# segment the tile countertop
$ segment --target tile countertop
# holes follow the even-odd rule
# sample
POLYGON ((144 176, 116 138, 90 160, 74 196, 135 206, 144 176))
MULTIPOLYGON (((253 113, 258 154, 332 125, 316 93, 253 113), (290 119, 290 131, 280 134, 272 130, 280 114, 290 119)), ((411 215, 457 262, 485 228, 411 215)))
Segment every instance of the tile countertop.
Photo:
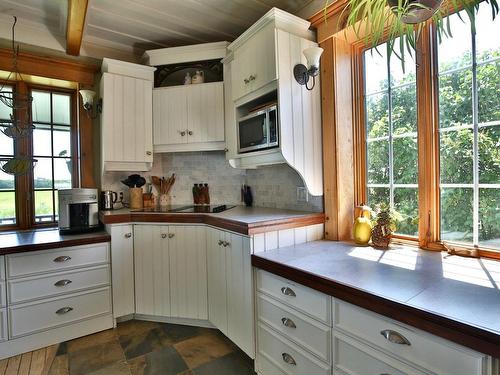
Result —
POLYGON ((500 359, 500 262, 495 260, 466 258, 412 248, 394 246, 388 251, 377 250, 370 247, 358 247, 350 243, 327 241, 318 241, 252 255, 252 265, 346 301, 490 355, 500 359))
POLYGON ((55 228, 45 229, 22 231, 8 232, 0 234, 0 255, 22 252, 42 250, 58 248, 69 246, 74 246, 97 243, 108 242, 111 240, 109 234, 103 231, 81 234, 61 235, 56 227, 55 228))
POLYGON ((100 220, 105 224, 111 224, 133 222, 157 222, 180 223, 204 223, 243 234, 248 235, 270 231, 324 223, 325 219, 324 213, 317 213, 282 209, 236 206, 223 212, 217 213, 182 213, 160 212, 148 212, 126 209, 100 212, 100 220))

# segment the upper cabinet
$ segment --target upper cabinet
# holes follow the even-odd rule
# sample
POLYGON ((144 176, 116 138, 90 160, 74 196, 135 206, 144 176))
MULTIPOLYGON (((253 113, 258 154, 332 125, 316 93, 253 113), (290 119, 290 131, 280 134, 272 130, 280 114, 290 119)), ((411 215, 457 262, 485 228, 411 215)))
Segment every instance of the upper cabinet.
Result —
POLYGON ((222 150, 226 149, 224 125, 224 96, 223 67, 220 61, 226 54, 227 42, 219 42, 147 51, 144 56, 148 63, 157 67, 153 97, 153 140, 155 152, 177 152, 222 150), (185 84, 185 80, 189 83, 192 78, 192 84, 185 84))
MULTIPOLYGON (((322 160, 321 100, 319 77, 316 77, 316 85, 310 91, 296 82, 293 72, 294 66, 300 64, 308 65, 302 51, 310 46, 316 46, 313 33, 309 29, 310 23, 274 7, 232 43, 228 47, 228 55, 224 60, 225 98, 225 108, 227 159, 234 168, 255 168, 266 165, 287 163, 299 174, 311 195, 323 195, 322 160), (278 146, 249 152, 238 152, 240 118, 247 118, 268 103, 276 103, 278 116, 278 146)), ((256 134, 257 139, 263 136, 256 134)))
POLYGON ((100 96, 103 101, 101 121, 101 143, 103 171, 146 171, 152 168, 153 156, 152 123, 152 103, 153 73, 156 68, 104 58, 102 66, 102 75, 100 85, 100 96))

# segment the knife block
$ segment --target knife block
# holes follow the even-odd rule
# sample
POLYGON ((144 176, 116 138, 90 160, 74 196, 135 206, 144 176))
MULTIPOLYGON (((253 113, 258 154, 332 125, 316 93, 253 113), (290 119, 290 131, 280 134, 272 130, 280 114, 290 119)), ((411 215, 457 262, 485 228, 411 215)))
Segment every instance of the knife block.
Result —
POLYGON ((130 204, 130 209, 142 209, 143 207, 143 189, 141 188, 129 188, 130 204))

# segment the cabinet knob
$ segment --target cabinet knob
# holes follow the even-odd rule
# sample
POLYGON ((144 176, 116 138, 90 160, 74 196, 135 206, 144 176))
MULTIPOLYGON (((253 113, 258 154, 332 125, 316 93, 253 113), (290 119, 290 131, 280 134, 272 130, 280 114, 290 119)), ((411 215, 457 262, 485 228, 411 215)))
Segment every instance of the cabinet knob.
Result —
POLYGON ((152 152, 150 151, 146 151, 146 155, 150 156, 151 154, 152 156, 152 152))
POLYGON ((297 364, 293 357, 290 354, 286 353, 282 353, 282 357, 284 362, 288 364, 296 366, 295 365, 297 364))
POLYGON ((161 238, 165 239, 167 236, 167 234, 163 233, 161 234, 161 238))
POLYGON ((244 81, 245 84, 247 84, 251 81, 249 79, 245 78, 244 81))
POLYGON ((385 338, 392 343, 398 344, 401 345, 406 345, 410 346, 411 344, 408 339, 401 334, 395 331, 391 330, 383 330, 379 333, 385 338))
POLYGON ((176 235, 173 233, 169 233, 168 236, 168 238, 172 238, 176 235))
POLYGON ((193 135, 193 131, 189 130, 188 133, 188 135, 192 136, 193 135))
POLYGON ((290 328, 297 328, 295 323, 291 319, 284 317, 281 320, 283 325, 290 328))
POLYGON ((56 314, 61 315, 68 313, 74 310, 72 309, 74 308, 67 306, 69 307, 64 307, 57 310, 56 313, 56 314))
POLYGON ((131 238, 132 237, 132 233, 127 233, 123 236, 126 238, 131 238))
POLYGON ((71 260, 71 257, 67 256, 58 256, 60 257, 56 257, 53 261, 58 263, 65 262, 71 260))
POLYGON ((221 247, 224 243, 224 241, 220 240, 218 242, 219 247, 220 245, 221 247))
POLYGON ((67 285, 71 283, 72 283, 72 281, 67 279, 62 279, 64 280, 60 280, 55 283, 54 282, 54 286, 58 287, 62 287, 67 285))
POLYGON ((256 75, 250 75, 249 80, 250 81, 254 81, 256 79, 256 75))
POLYGON ((287 287, 282 287, 281 290, 282 294, 283 294, 287 296, 296 297, 296 294, 291 288, 287 287))
POLYGON ((180 130, 179 132, 181 136, 185 136, 186 135, 186 131, 182 130, 183 131, 180 130))
POLYGON ((228 153, 227 152, 229 151, 228 148, 224 148, 224 152, 228 153))

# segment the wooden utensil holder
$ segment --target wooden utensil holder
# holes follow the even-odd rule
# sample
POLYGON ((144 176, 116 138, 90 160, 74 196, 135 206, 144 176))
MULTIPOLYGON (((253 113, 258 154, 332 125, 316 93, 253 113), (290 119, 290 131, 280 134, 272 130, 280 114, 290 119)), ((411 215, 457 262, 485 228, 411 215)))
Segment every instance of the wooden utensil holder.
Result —
POLYGON ((143 207, 143 192, 142 188, 131 188, 129 189, 130 201, 130 209, 142 209, 143 207))

